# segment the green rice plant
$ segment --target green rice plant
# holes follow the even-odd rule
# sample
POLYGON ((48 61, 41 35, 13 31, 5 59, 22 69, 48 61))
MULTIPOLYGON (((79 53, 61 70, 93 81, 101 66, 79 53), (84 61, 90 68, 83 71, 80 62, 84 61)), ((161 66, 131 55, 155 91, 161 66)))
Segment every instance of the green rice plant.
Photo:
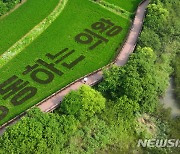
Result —
POLYGON ((28 0, 17 9, 8 15, 2 18, 0 18, 0 55, 6 51, 15 43, 31 30, 34 27, 38 24, 46 17, 52 12, 57 5, 60 0, 28 0))
POLYGON ((101 1, 105 1, 118 6, 123 9, 131 13, 134 13, 138 5, 142 0, 103 0, 101 1))
POLYGON ((1 74, 0 77, 0 107, 4 106, 8 110, 7 115, 0 119, 0 124, 2 124, 36 104, 73 81, 110 63, 116 56, 118 51, 117 50, 122 44, 130 28, 130 21, 92 2, 83 0, 73 1, 75 0, 69 0, 67 3, 65 8, 52 24, 38 37, 28 46, 24 49, 0 69, 1 74), (14 90, 11 94, 5 93, 8 91, 1 92, 8 87, 5 86, 10 80, 4 84, 3 83, 10 78, 15 83, 20 79, 22 79, 18 82, 22 82, 26 85, 22 88, 33 87, 33 91, 29 91, 27 95, 32 94, 34 95, 26 101, 22 100, 21 94, 25 91, 14 90), (119 31, 111 31, 116 28, 119 31), (108 24, 110 28, 105 28, 108 24), (101 26, 103 22, 105 26, 101 26))
POLYGON ((30 44, 44 31, 51 25, 53 21, 57 18, 64 8, 68 0, 60 0, 59 3, 52 13, 49 15, 41 22, 37 25, 28 33, 18 41, 5 52, 1 55, 0 60, 0 67, 2 67, 4 65, 15 56, 18 54, 25 48, 30 44))

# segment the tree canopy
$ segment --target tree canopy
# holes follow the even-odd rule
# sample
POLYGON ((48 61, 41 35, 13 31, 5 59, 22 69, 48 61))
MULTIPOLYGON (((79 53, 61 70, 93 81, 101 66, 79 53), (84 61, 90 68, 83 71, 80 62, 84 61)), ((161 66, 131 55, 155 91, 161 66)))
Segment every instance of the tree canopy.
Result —
POLYGON ((136 52, 130 56, 128 62, 125 66, 121 67, 114 66, 110 69, 105 71, 104 74, 104 80, 99 86, 99 90, 105 93, 110 96, 113 100, 115 100, 123 96, 127 96, 130 99, 136 102, 138 102, 141 107, 141 112, 145 111, 149 112, 153 111, 156 105, 157 101, 157 96, 158 86, 156 78, 157 78, 156 73, 156 67, 154 67, 156 56, 152 49, 150 48, 144 47, 146 48, 138 48, 136 52))
POLYGON ((95 114, 97 113, 101 113, 105 108, 105 103, 106 99, 98 92, 88 86, 85 86, 85 85, 81 87, 76 91, 71 91, 64 99, 62 103, 60 108, 60 112, 61 112, 68 115, 73 115, 77 118, 83 120, 84 120, 87 118, 91 117, 95 114))
POLYGON ((0 16, 5 15, 3 14, 8 13, 6 12, 10 10, 18 3, 22 1, 20 0, 0 0, 0 16))
MULTIPOLYGON (((147 137, 150 134, 146 134, 147 123, 152 124, 156 130, 155 137, 163 139, 172 138, 179 138, 179 130, 180 118, 171 119, 169 115, 169 110, 164 109, 158 102, 159 96, 162 96, 168 84, 169 75, 173 72, 171 63, 180 48, 179 39, 179 30, 180 25, 179 18, 180 1, 174 0, 152 0, 149 5, 145 22, 139 41, 138 46, 135 51, 130 57, 127 64, 122 67, 113 66, 108 70, 104 70, 104 80, 94 89, 87 86, 82 86, 79 90, 70 92, 63 101, 60 107, 53 113, 43 113, 36 109, 31 110, 25 117, 14 125, 8 128, 2 137, 0 137, 0 153, 4 154, 13 153, 27 154, 34 153, 65 154, 72 153, 76 154, 83 153, 132 153, 137 150, 140 153, 179 153, 179 148, 144 148, 142 149, 137 147, 137 142, 139 138, 147 137), (143 115, 147 115, 148 119, 143 119, 143 115), (139 115, 141 118, 141 123, 138 122, 139 115)), ((179 85, 179 56, 175 61, 175 70, 176 84, 179 85)))

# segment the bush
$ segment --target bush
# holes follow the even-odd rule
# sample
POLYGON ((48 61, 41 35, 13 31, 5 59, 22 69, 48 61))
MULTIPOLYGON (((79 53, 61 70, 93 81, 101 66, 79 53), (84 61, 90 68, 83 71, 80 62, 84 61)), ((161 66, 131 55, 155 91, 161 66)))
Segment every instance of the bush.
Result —
POLYGON ((17 3, 21 2, 21 0, 0 0, 0 16, 4 15, 6 13, 14 7, 17 3))
POLYGON ((60 112, 61 112, 67 115, 73 115, 77 118, 83 120, 84 120, 91 117, 95 114, 100 113, 104 110, 105 106, 105 99, 101 94, 90 87, 85 85, 81 87, 76 91, 73 91, 68 94, 64 99, 60 107, 60 112))

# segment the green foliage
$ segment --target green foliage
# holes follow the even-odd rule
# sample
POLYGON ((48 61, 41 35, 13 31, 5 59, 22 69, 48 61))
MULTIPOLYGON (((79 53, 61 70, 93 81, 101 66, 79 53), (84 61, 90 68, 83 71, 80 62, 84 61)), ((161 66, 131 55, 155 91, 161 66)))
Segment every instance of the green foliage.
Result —
MULTIPOLYGON (((180 24, 179 20, 180 14, 179 15, 180 5, 180 1, 174 0, 152 0, 148 8, 147 16, 145 20, 145 25, 139 41, 141 46, 142 47, 147 46, 151 47, 156 50, 158 57, 155 64, 157 77, 156 77, 158 88, 157 94, 162 96, 167 87, 169 79, 169 75, 173 73, 172 64, 172 60, 176 61, 174 66, 175 70, 175 76, 177 75, 179 68, 178 69, 179 63, 178 65, 179 60, 174 60, 174 59, 176 55, 180 50, 179 38, 180 30, 180 24), (148 38, 148 33, 152 38, 150 41, 148 38), (161 47, 159 47, 159 39, 161 43, 161 47), (157 49, 159 48, 159 51, 157 49)), ((170 110, 163 109, 163 107, 158 107, 154 114, 157 120, 156 125, 159 130, 157 133, 157 138, 165 138, 163 139, 172 138, 178 138, 179 130, 179 123, 180 125, 179 119, 171 119, 170 110)), ((150 149, 145 149, 143 153, 152 153, 156 154, 158 153, 162 154, 166 153, 170 153, 179 154, 179 148, 152 148, 150 149)), ((178 80, 178 77, 174 80, 178 80)))
POLYGON ((13 8, 16 4, 20 2, 20 0, 0 0, 0 16, 4 15, 6 13, 13 8))
POLYGON ((150 4, 148 7, 148 13, 145 19, 145 26, 149 27, 150 29, 155 31, 155 32, 159 34, 163 34, 163 30, 165 29, 164 25, 166 25, 168 20, 167 21, 169 14, 168 10, 162 7, 162 5, 158 4, 150 4))
POLYGON ((112 143, 112 134, 113 129, 107 125, 104 121, 95 116, 85 122, 81 123, 77 120, 71 115, 61 115, 49 113, 43 113, 38 109, 33 109, 28 112, 27 115, 14 125, 8 128, 7 130, 0 139, 0 153, 4 154, 13 153, 17 153, 22 154, 26 153, 29 154, 33 153, 37 154, 42 153, 57 154, 78 153, 93 153, 97 150, 103 148, 108 144, 112 143))
MULTIPOLYGON (((179 128, 180 122, 180 117, 173 118, 171 117, 171 113, 170 109, 165 109, 162 104, 159 104, 157 108, 157 110, 153 115, 153 116, 155 119, 156 126, 158 130, 157 131, 156 137, 153 138, 162 139, 179 139, 180 135, 179 137, 180 132, 179 128)), ((180 149, 176 147, 170 148, 164 147, 166 148, 148 148, 144 149, 145 154, 146 153, 161 154, 167 154, 171 153, 175 154, 179 154, 180 150, 180 149)))
POLYGON ((74 133, 77 128, 77 120, 72 116, 57 116, 59 115, 49 113, 47 114, 42 113, 39 109, 34 109, 29 112, 26 117, 24 117, 16 124, 8 128, 8 129, 0 139, 0 148, 3 154, 12 153, 23 153, 21 154, 28 153, 26 154, 35 153, 54 153, 58 154, 68 139, 68 137, 74 133))
POLYGON ((77 91, 73 91, 68 94, 64 99, 62 103, 60 108, 60 112, 61 112, 68 115, 73 115, 77 118, 83 120, 90 117, 94 116, 94 114, 100 113, 104 110, 105 106, 105 98, 98 92, 92 89, 91 87, 87 86, 83 85, 85 86, 80 87, 77 91))
MULTIPOLYGON (((0 104, 5 104, 11 114, 7 115, 0 123, 4 123, 25 110, 36 104, 46 97, 47 97, 68 84, 85 75, 106 65, 114 58, 116 54, 117 48, 123 41, 129 29, 130 21, 123 18, 113 13, 90 1, 86 0, 71 1, 69 0, 65 7, 63 11, 53 23, 49 26, 47 30, 42 33, 39 37, 1 68, 0 69, 1 74, 0 83, 4 82, 7 79, 13 75, 18 75, 19 78, 29 82, 38 89, 38 92, 34 99, 30 99, 23 103, 21 107, 17 106, 12 106, 9 99, 5 100, 1 100, 0 104), (123 28, 119 35, 112 37, 108 37, 109 40, 108 43, 103 42, 97 47, 93 51, 88 48, 97 41, 96 39, 90 44, 81 44, 76 42, 74 38, 77 35, 84 32, 84 29, 89 29, 93 23, 98 22, 101 18, 110 19, 114 24, 122 27, 123 28), (59 52, 67 47, 69 49, 60 56, 64 56, 63 60, 59 63, 55 65, 56 68, 63 72, 62 76, 55 74, 53 81, 49 84, 43 85, 33 81, 30 75, 22 75, 22 72, 24 72, 27 65, 33 66, 38 59, 42 59, 49 64, 55 62, 45 56, 48 52, 55 56, 59 52), (66 63, 69 64, 77 59, 81 55, 85 57, 85 59, 72 68, 68 69, 68 68, 62 66, 62 63, 66 63), (75 52, 67 57, 64 55, 72 50, 75 50, 75 52), (72 12, 79 15, 72 18, 72 12), (82 25, 82 19, 84 21, 82 25)), ((39 16, 35 15, 37 12, 41 14, 41 8, 44 12, 50 9, 44 9, 42 4, 40 8, 36 8, 40 11, 34 11, 30 12, 34 16, 30 23, 35 21, 33 20, 39 16)), ((4 44, 10 43, 11 38, 6 40, 2 38, 2 46, 0 42, 0 48, 5 46, 4 44)), ((49 0, 46 4, 49 8, 50 6, 48 3, 55 2, 54 0, 49 0)), ((28 1, 19 8, 16 10, 18 11, 23 8, 28 1)), ((98 35, 103 35, 101 36, 106 37, 106 33, 102 34, 97 31, 98 35)), ((6 32, 8 36, 14 38, 9 32, 6 32)), ((45 78, 44 73, 37 74, 45 78)), ((24 27, 29 26, 28 24, 20 25, 24 27)), ((40 0, 35 2, 37 3, 43 1, 40 0)), ((7 27, 13 25, 9 23, 7 27)), ((21 32, 22 32, 22 29, 17 29, 21 32)), ((6 30, 2 30, 3 33, 6 30)), ((58 60, 61 57, 57 57, 58 60)), ((10 14, 11 15, 17 11, 10 14)), ((2 36, 6 36, 5 34, 2 36)))
POLYGON ((156 79, 156 69, 154 65, 156 58, 155 54, 152 49, 148 48, 139 48, 135 53, 130 56, 128 63, 123 67, 113 67, 109 70, 106 70, 104 74, 104 80, 99 86, 99 90, 105 93, 111 97, 109 98, 116 99, 125 95, 130 99, 136 102, 138 102, 141 108, 141 112, 145 111, 148 112, 152 112, 156 106, 157 98, 158 85, 156 79))
POLYGON ((180 24, 179 19, 180 16, 177 10, 179 10, 180 8, 179 6, 180 2, 175 0, 152 0, 148 8, 147 15, 145 19, 145 22, 144 27, 139 40, 139 45, 142 47, 150 47, 155 50, 158 57, 156 61, 156 66, 155 64, 156 70, 157 78, 156 78, 158 86, 158 92, 157 90, 158 95, 163 95, 166 88, 167 88, 168 84, 169 76, 173 71, 171 64, 177 52, 180 50, 179 37, 178 37, 180 32, 179 25, 180 24))
POLYGON ((161 41, 159 37, 154 31, 150 29, 145 27, 142 32, 139 38, 139 40, 138 44, 143 47, 150 47, 158 54, 160 53, 161 49, 161 41))
MULTIPOLYGON (((176 22, 167 22, 168 25, 163 27, 164 34, 158 32, 158 26, 162 24, 161 19, 164 19, 165 9, 171 12, 168 16, 168 21, 174 21, 174 14, 172 8, 177 12, 178 8, 176 0, 152 0, 147 17, 148 20, 153 17, 152 21, 145 21, 150 23, 155 22, 151 25, 146 25, 142 33, 140 40, 140 46, 132 56, 130 56, 128 63, 122 67, 117 67, 113 66, 110 70, 106 70, 104 75, 105 79, 98 88, 106 97, 112 99, 106 101, 104 97, 98 92, 87 86, 83 86, 78 90, 67 95, 58 111, 59 114, 43 114, 37 110, 30 111, 20 122, 9 128, 5 134, 0 139, 0 153, 6 154, 11 153, 45 153, 66 154, 71 153, 76 154, 83 153, 132 153, 135 151, 139 153, 151 153, 158 154, 170 153, 169 148, 163 148, 137 149, 137 141, 139 137, 151 137, 152 134, 159 138, 180 138, 180 118, 170 119, 170 111, 156 105, 158 96, 162 95, 167 87, 169 75, 172 71, 171 62, 179 48, 178 37, 178 27, 176 22), (140 124, 137 119, 137 113, 151 112, 154 111, 151 116, 148 115, 140 124), (148 126, 155 128, 153 133, 149 132, 148 126), (160 19, 154 18, 154 15, 160 15, 160 19), (145 37, 149 34, 153 40, 145 37), (158 10, 154 14, 153 10, 158 10), (157 42, 157 46, 154 46, 155 42, 157 42), (81 119, 82 121, 77 120, 77 118, 81 119), (151 50, 154 49, 155 53, 151 50), (163 10, 160 9, 162 6, 163 10)), ((175 66, 176 76, 178 79, 179 60, 175 60, 175 66)), ((171 153, 180 153, 179 148, 172 148, 171 153)))
POLYGON ((19 0, 3 0, 4 4, 5 3, 8 10, 11 10, 16 4, 22 2, 19 0))
POLYGON ((125 96, 121 97, 117 100, 117 101, 114 107, 114 109, 117 115, 118 119, 129 120, 134 119, 135 115, 139 110, 139 104, 136 102, 129 99, 125 96))
MULTIPOLYGON (((130 148, 128 144, 129 144, 129 138, 134 139, 133 138, 128 131, 132 132, 134 124, 134 117, 138 109, 138 104, 130 100, 126 97, 121 98, 115 103, 114 101, 112 104, 106 103, 110 106, 105 108, 107 111, 99 113, 101 106, 99 101, 103 101, 103 108, 105 107, 104 102, 105 99, 99 93, 87 86, 84 86, 74 93, 71 92, 68 96, 66 96, 64 104, 68 102, 72 103, 72 100, 77 106, 81 106, 84 101, 86 105, 88 101, 88 107, 84 113, 90 117, 84 121, 78 121, 73 115, 69 115, 69 113, 61 114, 53 113, 43 113, 36 109, 30 110, 24 118, 13 126, 8 129, 0 139, 0 152, 4 154, 9 153, 50 153, 62 154, 73 153, 77 154, 82 153, 86 153, 91 154, 96 152, 98 153, 102 151, 102 149, 116 147, 121 151, 126 151, 130 148), (92 112, 88 109, 96 110, 96 112, 92 112), (86 114, 86 113, 90 111, 90 114, 86 114)), ((72 109, 76 106, 70 105, 72 109)), ((130 142, 133 144, 133 141, 130 142)))
POLYGON ((1 16, 7 12, 7 9, 6 4, 1 1, 0 2, 0 16, 1 16))
POLYGON ((95 116, 88 121, 87 121, 80 126, 74 135, 72 135, 69 139, 69 143, 61 152, 62 154, 66 154, 70 153, 77 154, 85 153, 90 154, 94 153, 99 149, 105 148, 106 145, 112 142, 111 138, 112 134, 112 131, 106 123, 102 120, 95 116))
POLYGON ((178 54, 175 59, 174 65, 175 67, 175 88, 177 99, 180 100, 180 54, 178 54))

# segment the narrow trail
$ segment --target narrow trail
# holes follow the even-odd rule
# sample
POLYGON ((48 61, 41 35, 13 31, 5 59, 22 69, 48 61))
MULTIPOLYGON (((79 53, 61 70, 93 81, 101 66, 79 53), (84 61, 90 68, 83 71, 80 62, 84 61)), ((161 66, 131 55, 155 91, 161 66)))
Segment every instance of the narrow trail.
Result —
MULTIPOLYGON (((149 5, 149 0, 147 0, 142 3, 139 6, 136 13, 135 18, 133 22, 132 27, 129 33, 125 43, 124 42, 123 48, 119 49, 119 54, 113 64, 117 65, 118 66, 122 66, 126 64, 128 60, 130 54, 134 51, 138 38, 139 35, 141 31, 145 14, 148 3, 149 5)), ((86 84, 92 86, 102 80, 103 76, 103 74, 102 69, 99 70, 86 76, 88 79, 86 83, 83 83, 83 81, 84 77, 81 78, 77 80, 69 85, 58 91, 54 94, 50 96, 38 104, 36 105, 44 112, 49 112, 54 110, 61 102, 66 94, 73 90, 77 90, 78 88, 84 84, 86 84)), ((23 114, 19 116, 18 116, 0 128, 0 134, 3 134, 7 126, 11 125, 19 120, 24 114, 23 114)))
MULTIPOLYGON (((147 0, 139 6, 133 23, 132 26, 131 30, 125 43, 124 44, 123 48, 118 52, 120 53, 117 57, 114 63, 114 64, 118 66, 122 66, 125 65, 128 60, 130 54, 133 52, 136 45, 137 40, 142 28, 146 8, 149 2, 149 0, 147 0)), ((39 105, 38 106, 43 112, 47 112, 51 111, 57 107, 63 99, 63 97, 67 94, 72 90, 76 90, 85 83, 83 83, 83 77, 67 87, 64 88, 58 92, 46 99, 39 105)), ((100 71, 94 73, 87 76, 88 80, 86 83, 86 84, 91 86, 99 82, 103 78, 103 74, 102 70, 98 70, 100 71)))

